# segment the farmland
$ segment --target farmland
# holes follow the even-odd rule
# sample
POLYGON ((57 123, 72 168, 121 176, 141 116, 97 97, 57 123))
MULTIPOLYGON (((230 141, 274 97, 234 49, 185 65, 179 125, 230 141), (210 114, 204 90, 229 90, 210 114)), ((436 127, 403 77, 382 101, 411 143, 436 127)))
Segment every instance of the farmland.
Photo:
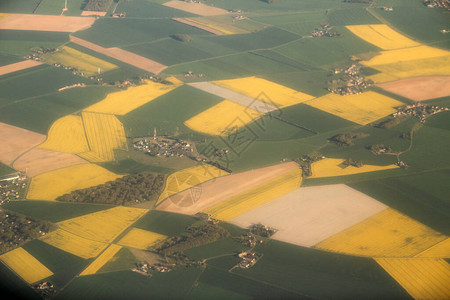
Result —
POLYGON ((80 274, 80 276, 95 274, 98 270, 110 260, 121 248, 122 247, 113 244, 106 248, 103 253, 99 256, 85 269, 80 274))
POLYGON ((386 170, 397 168, 397 166, 393 165, 383 166, 365 165, 361 167, 348 166, 346 167, 341 167, 341 164, 345 161, 341 159, 333 159, 329 158, 327 159, 321 160, 312 164, 311 168, 312 172, 311 178, 315 178, 328 177, 349 175, 386 170))
POLYGON ((143 250, 146 250, 157 243, 158 243, 167 238, 167 236, 136 228, 134 228, 124 236, 118 243, 123 246, 131 247, 143 250))

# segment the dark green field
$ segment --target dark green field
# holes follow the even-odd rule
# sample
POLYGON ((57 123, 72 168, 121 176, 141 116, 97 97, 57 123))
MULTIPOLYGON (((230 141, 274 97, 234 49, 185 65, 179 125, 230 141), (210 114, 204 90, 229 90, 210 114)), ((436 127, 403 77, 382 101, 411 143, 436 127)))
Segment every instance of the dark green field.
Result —
POLYGON ((5 165, 1 163, 0 164, 0 176, 6 175, 11 173, 15 172, 15 170, 6 165, 5 165))
POLYGON ((136 222, 134 226, 138 228, 169 236, 177 235, 183 231, 188 227, 194 223, 198 221, 198 219, 190 216, 160 211, 152 210, 136 222))
POLYGON ((113 207, 108 205, 84 204, 41 201, 16 201, 12 202, 9 202, 2 205, 3 208, 35 218, 46 220, 53 222, 57 222, 87 214, 107 209, 113 207))
POLYGON ((202 282, 200 282, 197 286, 193 286, 191 290, 186 299, 196 300, 201 299, 207 300, 212 299, 225 300, 234 299, 238 300, 253 299, 253 297, 244 295, 245 294, 240 294, 224 288, 207 284, 202 282))
POLYGON ((7 266, 0 262, 0 296, 2 296, 2 299, 34 299, 38 300, 42 299, 29 285, 9 269, 7 266))
POLYGON ((113 257, 110 261, 109 261, 96 272, 98 273, 102 273, 129 270, 136 267, 137 260, 135 256, 131 253, 129 249, 125 248, 121 248, 113 257))
POLYGON ((37 6, 39 4, 40 0, 24 0, 20 1, 12 0, 2 0, 0 4, 0 11, 3 13, 33 13, 33 12, 37 6))
POLYGON ((124 2, 120 2, 116 10, 117 13, 121 12, 125 12, 127 15, 127 17, 138 18, 160 18, 165 17, 169 18, 192 17, 196 16, 196 15, 164 6, 157 3, 153 3, 145 0, 133 0, 135 1, 124 2))
MULTIPOLYGON (((42 0, 40 4, 35 13, 47 15, 47 14, 54 15, 60 15, 65 3, 59 0, 42 0)), ((81 15, 82 10, 81 9, 82 3, 83 5, 84 0, 72 0, 67 2, 67 6, 68 10, 63 15, 70 16, 77 16, 81 15)))
POLYGON ((114 173, 119 174, 133 174, 143 172, 168 173, 174 172, 172 169, 162 167, 143 164, 131 159, 118 160, 120 161, 99 163, 99 165, 108 170, 114 173))
POLYGON ((195 260, 206 259, 222 256, 228 255, 232 256, 237 252, 239 252, 247 248, 242 244, 236 241, 231 238, 227 238, 222 240, 218 241, 202 246, 186 250, 185 253, 188 257, 195 260))
POLYGON ((3 66, 19 62, 20 61, 22 61, 22 59, 11 55, 0 55, 0 66, 3 66))

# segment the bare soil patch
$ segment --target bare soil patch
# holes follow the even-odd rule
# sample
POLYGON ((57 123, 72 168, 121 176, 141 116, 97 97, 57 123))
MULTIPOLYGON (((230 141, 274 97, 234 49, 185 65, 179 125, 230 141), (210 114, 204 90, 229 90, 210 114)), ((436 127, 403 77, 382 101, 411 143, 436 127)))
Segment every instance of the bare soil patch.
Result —
POLYGON ((3 123, 0 123, 0 139, 1 143, 0 152, 0 160, 3 164, 10 165, 18 156, 32 148, 42 143, 46 139, 45 135, 40 134, 24 129, 3 123))
POLYGON ((95 22, 95 18, 89 17, 77 17, 61 16, 45 15, 23 14, 10 14, 0 20, 0 29, 19 30, 47 31, 66 32, 73 32, 88 28, 95 22))
POLYGON ((226 34, 222 32, 222 31, 214 29, 205 25, 199 24, 195 22, 193 22, 187 19, 179 18, 175 18, 172 20, 175 20, 181 23, 195 27, 217 35, 222 35, 226 34))
POLYGON ((387 208, 385 205, 370 197, 343 184, 300 188, 293 192, 258 207, 231 220, 233 224, 243 227, 247 227, 253 224, 262 223, 278 230, 271 238, 306 247, 310 247, 329 237, 346 229, 370 217, 387 208))
POLYGON ((420 101, 443 97, 450 95, 450 76, 431 76, 429 77, 419 77, 406 79, 385 83, 377 84, 377 86, 385 90, 402 96, 416 101, 420 101))
POLYGON ((105 48, 93 43, 84 40, 73 36, 70 37, 71 42, 75 43, 82 46, 97 52, 108 56, 133 66, 152 73, 157 74, 163 70, 167 68, 167 66, 133 53, 116 47, 110 48, 105 48))
POLYGON ((14 163, 13 167, 18 170, 25 172, 26 171, 28 177, 33 177, 43 173, 77 164, 88 163, 87 161, 73 154, 40 149, 35 148, 29 151, 23 155, 18 158, 14 163))
POLYGON ((105 11, 106 12, 94 11, 82 11, 81 16, 105 16, 107 12, 105 11))
POLYGON ((0 76, 3 75, 22 70, 34 67, 42 64, 42 63, 37 61, 31 60, 26 60, 24 61, 15 63, 3 66, 0 67, 0 76))
POLYGON ((157 209, 167 211, 192 215, 197 213, 207 208, 223 201, 235 195, 250 189, 293 170, 298 169, 298 165, 293 162, 281 164, 231 175, 220 177, 191 188, 166 199, 157 209))
POLYGON ((184 1, 173 0, 165 3, 163 5, 195 14, 203 16, 210 16, 227 14, 230 13, 226 10, 219 8, 203 4, 203 3, 188 2, 184 1))

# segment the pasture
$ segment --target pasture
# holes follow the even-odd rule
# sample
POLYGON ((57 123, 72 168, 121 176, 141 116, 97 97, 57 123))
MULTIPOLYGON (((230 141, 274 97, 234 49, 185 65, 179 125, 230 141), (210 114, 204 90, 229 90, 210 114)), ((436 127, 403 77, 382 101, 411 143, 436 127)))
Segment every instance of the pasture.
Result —
POLYGON ((122 247, 114 244, 112 244, 102 252, 91 264, 80 273, 80 276, 91 275, 97 273, 98 270, 104 266, 107 262, 111 260, 114 256, 121 248, 122 247))
POLYGON ((136 228, 132 228, 127 234, 118 241, 118 244, 122 246, 135 248, 143 250, 147 250, 154 245, 162 241, 167 238, 167 236, 156 233, 149 231, 136 228))
POLYGON ((90 164, 79 164, 55 170, 36 176, 32 179, 28 190, 27 199, 40 200, 47 200, 51 201, 56 200, 57 197, 75 190, 82 189, 102 184, 106 182, 114 180, 122 176, 117 175, 102 168, 96 165, 90 164))

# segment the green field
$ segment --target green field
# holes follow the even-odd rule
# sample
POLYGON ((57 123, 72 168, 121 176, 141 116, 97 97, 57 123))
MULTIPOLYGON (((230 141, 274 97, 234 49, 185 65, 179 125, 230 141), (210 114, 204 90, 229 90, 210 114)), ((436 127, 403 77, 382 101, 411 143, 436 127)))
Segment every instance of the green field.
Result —
POLYGON ((41 0, 23 0, 19 1, 15 0, 2 0, 0 4, 0 12, 5 13, 26 13, 31 14, 35 10, 38 5, 40 1, 41 0))
POLYGON ((450 130, 450 111, 446 111, 448 112, 443 112, 433 116, 427 119, 426 125, 429 127, 437 128, 441 129, 450 130))
POLYGON ((193 286, 191 290, 186 299, 197 300, 201 299, 208 300, 212 299, 225 300, 233 299, 234 300, 242 300, 249 299, 247 300, 254 299, 250 296, 248 296, 231 291, 221 287, 211 285, 204 283, 200 283, 196 286, 193 286))
MULTIPOLYGON (((65 4, 62 0, 42 0, 35 13, 47 15, 47 14, 54 15, 61 15, 62 10, 65 4)), ((82 4, 86 1, 83 0, 72 0, 67 2, 67 6, 68 10, 63 14, 66 16, 77 16, 81 15, 82 10, 81 9, 82 4)))
POLYGON ((153 3, 146 0, 134 0, 127 2, 119 2, 119 5, 117 6, 116 13, 125 12, 127 17, 138 18, 162 18, 164 17, 169 18, 192 17, 197 16, 190 13, 175 9, 164 6, 157 3, 153 3))
POLYGON ((34 218, 46 220, 53 222, 57 222, 87 214, 107 209, 113 207, 108 205, 84 204, 41 201, 12 201, 14 202, 9 202, 2 205, 3 208, 9 210, 29 216, 34 218))
POLYGON ((382 23, 368 12, 365 8, 359 7, 353 7, 351 8, 335 9, 330 12, 327 16, 330 25, 335 26, 357 25, 372 24, 377 24, 382 23))
POLYGON ((344 3, 343 1, 329 0, 316 1, 304 0, 291 0, 275 1, 269 4, 263 1, 255 0, 244 1, 238 0, 211 0, 210 3, 215 6, 227 9, 232 9, 239 8, 249 12, 257 12, 261 14, 266 13, 273 13, 274 11, 288 13, 299 11, 303 11, 325 9, 345 7, 363 7, 367 4, 358 4, 344 3))
POLYGON ((52 48, 56 48, 65 43, 69 40, 69 34, 61 32, 28 31, 20 30, 0 30, 0 53, 16 56, 25 56, 30 54, 30 49, 35 47, 52 48))
POLYGON ((114 173, 119 174, 134 174, 144 172, 149 172, 162 173, 164 174, 172 172, 174 170, 166 168, 157 166, 153 166, 140 163, 132 159, 125 159, 121 160, 112 162, 99 163, 100 166, 114 173))
POLYGON ((247 249, 246 246, 236 241, 231 238, 226 238, 206 245, 189 249, 184 252, 190 258, 196 260, 208 259, 226 255, 233 256, 237 252, 247 249))
POLYGON ((136 267, 136 264, 138 261, 135 256, 131 253, 129 249, 125 248, 121 248, 113 257, 113 258, 109 261, 96 272, 99 273, 103 273, 120 271, 131 270, 131 269, 136 267))
POLYGON ((1 55, 0 53, 0 66, 3 66, 15 63, 22 61, 23 61, 23 59, 10 55, 1 55))
POLYGON ((343 299, 356 298, 372 299, 391 298, 409 298, 408 294, 371 258, 356 257, 324 252, 318 250, 300 247, 272 240, 256 247, 255 251, 263 254, 262 258, 257 262, 255 266, 247 270, 239 269, 234 270, 233 273, 267 283, 305 295, 312 295, 319 298, 339 298, 343 299))
POLYGON ((189 226, 198 221, 198 219, 190 216, 172 213, 154 210, 152 210, 136 222, 134 226, 138 228, 169 236, 173 236, 178 234, 182 232, 189 226))
POLYGON ((15 170, 4 164, 0 163, 0 176, 6 175, 15 172, 15 170))

